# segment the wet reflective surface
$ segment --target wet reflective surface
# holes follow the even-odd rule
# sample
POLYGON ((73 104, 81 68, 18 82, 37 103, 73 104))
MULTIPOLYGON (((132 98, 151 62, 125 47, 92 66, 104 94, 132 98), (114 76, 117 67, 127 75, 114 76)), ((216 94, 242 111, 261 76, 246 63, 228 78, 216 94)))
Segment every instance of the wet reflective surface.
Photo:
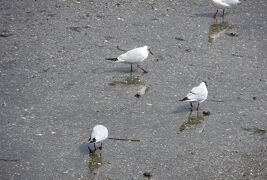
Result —
POLYGON ((53 0, 39 1, 27 0, 19 1, 1 0, 0 63, 0 180, 34 179, 43 180, 49 179, 114 180, 143 179, 152 176, 152 179, 266 179, 266 146, 267 112, 266 86, 267 81, 266 62, 266 0, 246 1, 226 11, 224 22, 215 23, 212 17, 216 9, 207 1, 169 1, 165 0, 133 1, 127 0, 79 1, 53 0), (109 63, 104 58, 117 56, 127 50, 147 44, 153 50, 154 56, 150 56, 140 65, 150 71, 146 75, 135 66, 131 77, 129 65, 109 63), (140 140, 137 144, 119 140, 107 140, 103 142, 102 159, 98 150, 96 155, 88 155, 88 136, 92 127, 97 124, 102 124, 108 127, 111 137, 140 140), (209 94, 208 100, 202 103, 201 108, 207 113, 199 116, 195 110, 189 115, 190 103, 178 102, 195 84, 207 79, 209 94), (212 43, 208 42, 209 35, 212 43), (209 101, 211 99, 222 101, 209 101))
POLYGON ((204 120, 204 118, 202 114, 202 112, 196 112, 190 111, 190 112, 186 121, 181 125, 179 129, 180 131, 181 132, 182 132, 189 129, 195 129, 201 127, 204 120))
POLYGON ((238 36, 236 32, 228 32, 231 30, 235 28, 237 28, 237 26, 229 23, 228 22, 220 21, 216 21, 210 26, 208 36, 209 37, 208 42, 212 43, 213 42, 218 38, 223 35, 225 34, 231 36, 238 36))
POLYGON ((146 86, 144 81, 139 78, 141 77, 137 76, 131 75, 129 76, 128 76, 122 81, 113 81, 110 83, 109 84, 110 86, 119 87, 128 87, 130 91, 134 92, 135 94, 133 95, 137 98, 139 98, 148 92, 149 88, 149 86, 146 86))
POLYGON ((102 160, 102 156, 101 152, 96 153, 98 152, 89 154, 89 158, 88 167, 91 173, 96 173, 97 169, 101 167, 103 164, 102 160))
POLYGON ((135 86, 144 85, 144 81, 143 81, 137 76, 131 75, 127 77, 122 81, 114 81, 108 84, 111 86, 120 86, 124 87, 131 86, 135 86))

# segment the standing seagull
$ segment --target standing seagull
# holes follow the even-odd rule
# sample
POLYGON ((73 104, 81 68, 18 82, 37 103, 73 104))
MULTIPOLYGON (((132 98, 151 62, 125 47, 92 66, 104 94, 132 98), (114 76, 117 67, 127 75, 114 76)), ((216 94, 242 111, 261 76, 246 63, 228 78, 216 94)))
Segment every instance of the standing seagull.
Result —
POLYGON ((148 71, 142 68, 138 63, 142 62, 147 58, 149 53, 153 55, 153 54, 148 46, 144 46, 142 47, 135 48, 131 50, 130 50, 125 53, 121 55, 117 58, 106 58, 106 60, 116 61, 114 62, 118 63, 122 63, 131 64, 131 72, 133 71, 132 68, 133 63, 134 64, 137 64, 137 67, 143 70, 144 73, 148 73, 148 71))
POLYGON ((197 111, 198 109, 199 111, 199 104, 205 101, 206 100, 208 95, 207 84, 204 80, 203 82, 201 82, 199 86, 192 88, 192 90, 188 93, 186 97, 180 100, 181 101, 190 101, 191 108, 193 108, 193 104, 192 103, 193 101, 197 101, 198 103, 197 111))
POLYGON ((225 8, 228 7, 232 6, 230 5, 234 5, 240 2, 238 1, 240 0, 212 0, 213 4, 217 9, 216 14, 215 12, 214 17, 215 19, 220 9, 224 10, 223 11, 222 17, 224 17, 225 8))
MULTIPOLYGON (((101 125, 98 125, 94 126, 92 131, 91 134, 91 135, 88 141, 90 142, 88 143, 93 143, 94 145, 94 151, 91 150, 89 146, 88 148, 90 152, 91 153, 92 153, 97 150, 96 146, 96 142, 99 142, 104 140, 107 139, 108 135, 108 130, 105 126, 101 125)), ((101 145, 99 148, 101 151, 102 147, 102 142, 101 145)))

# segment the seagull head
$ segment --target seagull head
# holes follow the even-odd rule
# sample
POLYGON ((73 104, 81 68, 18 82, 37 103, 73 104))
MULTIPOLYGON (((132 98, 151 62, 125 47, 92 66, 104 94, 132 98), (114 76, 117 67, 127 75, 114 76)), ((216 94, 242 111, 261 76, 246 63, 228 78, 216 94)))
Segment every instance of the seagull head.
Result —
POLYGON ((149 52, 152 56, 153 54, 149 46, 145 45, 144 48, 146 48, 149 52))
POLYGON ((96 142, 96 138, 91 139, 91 136, 88 141, 90 143, 95 143, 96 142))

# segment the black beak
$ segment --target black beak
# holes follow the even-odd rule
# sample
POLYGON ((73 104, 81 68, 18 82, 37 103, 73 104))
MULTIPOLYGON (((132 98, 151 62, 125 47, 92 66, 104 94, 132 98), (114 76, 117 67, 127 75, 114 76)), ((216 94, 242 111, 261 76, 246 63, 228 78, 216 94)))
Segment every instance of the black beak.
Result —
POLYGON ((152 55, 154 55, 150 49, 148 49, 149 53, 152 55))

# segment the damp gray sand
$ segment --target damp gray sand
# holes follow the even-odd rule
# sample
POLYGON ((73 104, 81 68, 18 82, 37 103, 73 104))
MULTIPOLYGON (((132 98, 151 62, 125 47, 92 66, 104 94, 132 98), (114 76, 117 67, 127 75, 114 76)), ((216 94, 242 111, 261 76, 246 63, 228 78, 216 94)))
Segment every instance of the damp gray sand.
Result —
POLYGON ((224 20, 215 21, 212 17, 216 10, 209 1, 183 1, 152 0, 148 1, 112 0, 93 1, 85 0, 27 0, 19 1, 1 0, 0 5, 1 9, 0 26, 0 179, 39 179, 98 179, 117 180, 142 179, 267 179, 266 162, 267 96, 266 7, 266 0, 250 1, 243 1, 237 6, 227 9, 224 20), (118 64, 104 60, 109 57, 116 57, 125 51, 148 44, 154 54, 150 56, 140 65, 150 72, 145 74, 135 66, 131 75, 129 64, 118 64), (190 117, 190 103, 179 101, 190 89, 204 80, 208 83, 209 95, 207 101, 203 102, 198 117, 195 108, 190 117), (111 138, 139 140, 137 141, 107 139, 103 143, 103 149, 94 155, 90 155, 87 147, 90 131, 95 124, 102 124, 108 127, 111 138))

